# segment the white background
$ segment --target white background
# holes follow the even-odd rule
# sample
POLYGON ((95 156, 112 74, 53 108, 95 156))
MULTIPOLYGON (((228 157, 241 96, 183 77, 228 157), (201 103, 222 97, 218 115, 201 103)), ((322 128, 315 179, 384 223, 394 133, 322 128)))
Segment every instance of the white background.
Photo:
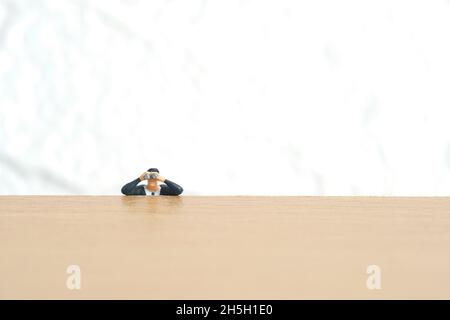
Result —
POLYGON ((183 186, 187 195, 450 195, 450 2, 442 0, 404 1, 259 1, 180 0, 164 1, 0 0, 0 194, 119 194, 123 184, 135 178, 149 167, 158 167, 163 175, 183 186))

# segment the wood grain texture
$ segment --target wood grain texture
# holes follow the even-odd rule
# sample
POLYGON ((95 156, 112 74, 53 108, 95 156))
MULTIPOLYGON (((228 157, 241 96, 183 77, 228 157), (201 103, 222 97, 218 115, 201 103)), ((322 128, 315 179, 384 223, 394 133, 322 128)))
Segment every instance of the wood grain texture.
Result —
POLYGON ((0 201, 0 298, 76 299, 80 298, 208 299, 288 299, 425 298, 450 299, 450 198, 322 197, 132 197, 110 196, 1 196, 0 201), (368 290, 366 286, 366 267, 374 263, 382 268, 382 290, 368 290), (66 285, 66 267, 73 264, 81 266, 82 290, 67 290, 66 285))

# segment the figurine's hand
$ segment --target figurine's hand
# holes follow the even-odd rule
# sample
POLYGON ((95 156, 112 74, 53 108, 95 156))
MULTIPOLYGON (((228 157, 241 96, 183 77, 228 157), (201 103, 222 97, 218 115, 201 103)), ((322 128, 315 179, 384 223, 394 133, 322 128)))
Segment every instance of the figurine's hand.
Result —
POLYGON ((161 182, 164 182, 166 180, 165 177, 164 177, 160 175, 158 175, 158 177, 156 179, 161 182))
POLYGON ((139 177, 141 181, 145 180, 145 177, 144 176, 149 172, 145 172, 143 173, 142 173, 140 177, 139 177))

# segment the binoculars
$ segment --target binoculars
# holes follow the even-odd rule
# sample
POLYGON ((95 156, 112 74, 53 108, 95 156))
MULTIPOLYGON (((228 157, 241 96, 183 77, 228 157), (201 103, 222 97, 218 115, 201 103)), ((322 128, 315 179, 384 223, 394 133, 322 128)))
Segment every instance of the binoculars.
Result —
POLYGON ((154 172, 148 172, 144 175, 144 179, 148 180, 152 179, 156 179, 158 177, 158 173, 154 172))

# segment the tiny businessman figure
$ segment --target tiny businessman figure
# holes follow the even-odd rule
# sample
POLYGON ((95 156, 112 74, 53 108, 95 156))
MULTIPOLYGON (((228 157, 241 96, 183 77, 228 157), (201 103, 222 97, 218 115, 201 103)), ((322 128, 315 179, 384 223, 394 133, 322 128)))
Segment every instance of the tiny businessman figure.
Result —
POLYGON ((165 178, 159 174, 159 170, 156 168, 150 168, 145 172, 138 178, 128 183, 122 187, 121 192, 125 195, 140 195, 157 196, 161 195, 178 196, 183 192, 183 188, 177 184, 165 178), (147 180, 147 185, 138 185, 142 180, 147 180), (161 186, 158 182, 162 182, 161 186))

